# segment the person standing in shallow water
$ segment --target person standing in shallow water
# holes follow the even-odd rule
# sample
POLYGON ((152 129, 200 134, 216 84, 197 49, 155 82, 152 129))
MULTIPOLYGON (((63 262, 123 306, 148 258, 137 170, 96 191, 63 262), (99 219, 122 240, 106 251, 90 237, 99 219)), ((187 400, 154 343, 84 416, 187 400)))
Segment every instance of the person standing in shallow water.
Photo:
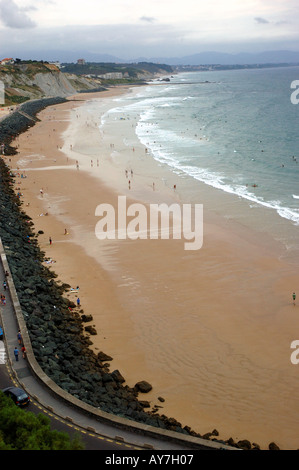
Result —
POLYGON ((292 296, 293 300, 293 304, 295 307, 296 296, 295 291, 292 296))

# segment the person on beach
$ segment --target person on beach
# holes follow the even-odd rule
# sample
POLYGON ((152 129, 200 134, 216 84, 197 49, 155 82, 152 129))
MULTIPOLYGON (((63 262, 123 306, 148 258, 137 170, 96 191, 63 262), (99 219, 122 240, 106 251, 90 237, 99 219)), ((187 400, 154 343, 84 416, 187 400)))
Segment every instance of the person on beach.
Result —
POLYGON ((6 290, 7 284, 6 280, 3 281, 3 286, 4 290, 6 290))
POLYGON ((49 239, 49 244, 52 245, 52 240, 50 236, 49 239))
POLYGON ((77 306, 80 307, 80 299, 78 296, 77 301, 77 306))
POLYGON ((18 361, 19 352, 16 346, 14 350, 15 360, 18 361))
POLYGON ((292 296, 293 300, 293 304, 295 307, 296 296, 295 291, 292 296))

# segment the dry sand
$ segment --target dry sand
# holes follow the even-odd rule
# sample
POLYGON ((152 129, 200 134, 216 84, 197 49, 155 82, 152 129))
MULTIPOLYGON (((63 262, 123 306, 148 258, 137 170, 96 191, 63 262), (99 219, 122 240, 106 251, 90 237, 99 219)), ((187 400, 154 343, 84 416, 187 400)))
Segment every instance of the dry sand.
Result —
MULTIPOLYGON (((97 119, 89 113, 83 101, 56 105, 41 112, 39 117, 43 120, 18 138, 19 155, 6 160, 10 166, 28 178, 16 178, 16 187, 20 187, 25 210, 33 219, 36 231, 43 230, 44 234, 39 237, 41 247, 54 262, 50 267, 58 274, 60 279, 73 287, 80 286, 79 295, 84 313, 91 313, 98 335, 91 337, 94 349, 112 355, 111 371, 118 368, 130 386, 143 379, 153 384, 153 391, 144 398, 162 407, 160 411, 203 434, 217 428, 221 438, 248 439, 265 447, 273 440, 282 448, 299 448, 298 421, 299 406, 298 387, 298 367, 290 362, 290 344, 295 338, 299 323, 299 307, 291 305, 291 294, 299 280, 295 267, 282 258, 283 248, 275 241, 244 229, 236 223, 228 223, 205 207, 204 244, 202 250, 185 252, 182 240, 123 240, 99 241, 95 235, 97 204, 109 203, 117 207, 117 195, 127 195, 129 205, 133 200, 147 202, 180 202, 180 195, 172 190, 177 178, 146 155, 145 150, 134 138, 131 122, 120 123, 118 135, 102 134, 97 127, 104 111, 114 106, 110 98, 128 90, 118 88, 95 95, 76 95, 77 100, 98 100, 99 114, 97 119), (126 178, 124 170, 134 168, 134 176, 126 178), (160 395, 165 399, 164 404, 157 400, 160 395), (54 241, 50 247, 49 236, 54 241)), ((75 302, 77 293, 69 293, 75 302)))
POLYGON ((16 107, 14 106, 7 106, 5 107, 0 105, 0 120, 5 117, 12 112, 10 111, 16 107))

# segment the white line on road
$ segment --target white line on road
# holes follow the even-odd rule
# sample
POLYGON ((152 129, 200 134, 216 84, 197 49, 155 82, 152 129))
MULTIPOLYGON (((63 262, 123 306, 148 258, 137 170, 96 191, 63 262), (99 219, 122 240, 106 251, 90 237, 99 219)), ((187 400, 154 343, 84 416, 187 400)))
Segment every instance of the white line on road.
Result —
POLYGON ((5 347, 3 341, 0 341, 0 364, 5 364, 6 362, 6 354, 5 347))

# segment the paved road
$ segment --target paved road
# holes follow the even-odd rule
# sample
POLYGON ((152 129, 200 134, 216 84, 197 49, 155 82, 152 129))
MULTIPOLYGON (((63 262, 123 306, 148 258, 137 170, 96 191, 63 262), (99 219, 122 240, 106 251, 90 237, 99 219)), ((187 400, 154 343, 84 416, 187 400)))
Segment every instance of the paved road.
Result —
MULTIPOLYGON (((107 439, 102 436, 84 430, 71 423, 64 420, 60 417, 50 411, 35 400, 31 398, 31 403, 25 410, 37 414, 41 413, 46 415, 50 420, 51 429, 66 433, 73 437, 78 436, 83 443, 86 450, 117 451, 124 450, 135 450, 137 449, 126 446, 120 442, 114 442, 110 439, 107 439)), ((11 375, 11 371, 8 364, 0 364, 0 390, 10 386, 19 386, 19 385, 15 378, 11 375)))

